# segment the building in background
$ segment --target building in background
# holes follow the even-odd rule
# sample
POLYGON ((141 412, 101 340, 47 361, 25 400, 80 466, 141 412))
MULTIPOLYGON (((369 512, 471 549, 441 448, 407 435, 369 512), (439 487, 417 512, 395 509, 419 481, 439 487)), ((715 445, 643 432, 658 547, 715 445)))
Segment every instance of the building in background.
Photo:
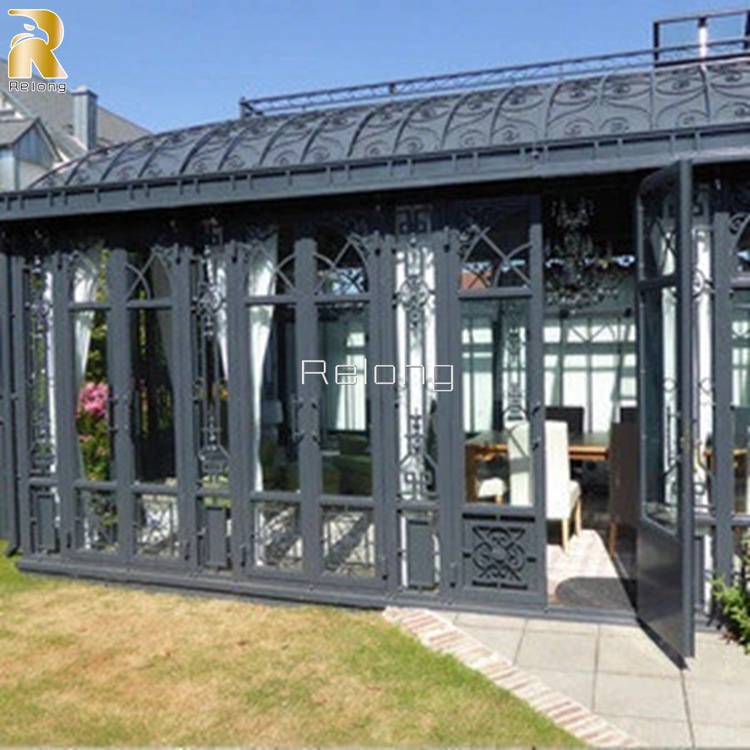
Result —
POLYGON ((22 92, 9 90, 7 60, 0 60, 0 191, 23 189, 50 169, 72 159, 79 158, 92 149, 111 145, 147 134, 147 130, 99 105, 96 94, 84 86, 62 93, 54 91, 36 91, 22 92))

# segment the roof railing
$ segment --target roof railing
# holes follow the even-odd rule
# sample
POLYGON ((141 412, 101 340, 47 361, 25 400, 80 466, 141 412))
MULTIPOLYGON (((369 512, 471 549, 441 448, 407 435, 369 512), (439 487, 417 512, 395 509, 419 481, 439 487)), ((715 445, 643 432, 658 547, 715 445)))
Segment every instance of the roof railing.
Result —
POLYGON ((705 59, 715 61, 750 56, 750 20, 745 23, 744 32, 730 38, 711 40, 706 35, 707 19, 714 17, 743 16, 750 19, 750 10, 740 11, 725 11, 664 19, 654 22, 654 47, 635 51, 494 68, 490 69, 404 79, 400 80, 325 89, 251 99, 242 98, 239 103, 241 117, 296 113, 389 100, 398 100, 437 94, 458 93, 462 91, 560 82, 569 79, 603 74, 637 72, 667 66, 690 65, 705 59), (697 42, 667 46, 659 44, 663 36, 662 27, 667 25, 694 21, 699 32, 697 42))

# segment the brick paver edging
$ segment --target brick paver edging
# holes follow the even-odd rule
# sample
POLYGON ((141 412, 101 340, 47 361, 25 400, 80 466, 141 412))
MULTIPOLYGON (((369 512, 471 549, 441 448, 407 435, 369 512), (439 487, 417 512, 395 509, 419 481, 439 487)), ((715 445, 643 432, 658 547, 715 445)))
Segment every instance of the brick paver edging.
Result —
POLYGON ((451 655, 470 668, 484 675, 496 685, 512 693, 574 736, 591 746, 604 748, 621 747, 639 747, 639 743, 629 735, 580 704, 561 693, 547 687, 543 682, 466 633, 435 612, 428 610, 387 607, 382 615, 390 622, 399 625, 413 635, 430 649, 451 655))

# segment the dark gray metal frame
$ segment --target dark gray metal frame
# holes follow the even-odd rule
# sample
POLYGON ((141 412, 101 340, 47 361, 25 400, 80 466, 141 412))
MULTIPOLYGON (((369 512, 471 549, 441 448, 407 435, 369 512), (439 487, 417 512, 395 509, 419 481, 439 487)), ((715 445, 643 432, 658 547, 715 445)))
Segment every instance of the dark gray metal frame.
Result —
MULTIPOLYGON (((267 298, 266 303, 290 302, 297 306, 298 358, 317 359, 317 306, 324 300, 313 289, 316 224, 356 220, 364 237, 370 288, 357 299, 369 307, 371 352, 389 363, 398 361, 394 254, 413 243, 434 251, 438 362, 461 362, 461 302, 469 293, 460 289, 461 215, 476 201, 503 203, 504 196, 528 196, 529 282, 525 286, 481 291, 488 299, 529 301, 528 404, 536 477, 544 477, 543 319, 544 305, 541 193, 558 180, 616 174, 626 180, 686 158, 724 186, 713 194, 715 461, 712 468, 713 517, 692 517, 693 390, 691 386, 692 252, 690 241, 690 168, 684 160, 667 179, 679 184, 680 262, 673 283, 679 287, 679 360, 685 375, 681 395, 681 527, 670 556, 674 613, 681 623, 661 634, 684 654, 691 649, 693 523, 714 528, 715 571, 728 576, 732 568, 732 526, 747 523, 732 514, 731 411, 731 293, 750 284, 731 261, 735 213, 728 184, 736 177, 728 162, 748 162, 750 66, 744 51, 725 60, 607 73, 598 79, 596 95, 579 108, 586 81, 562 80, 546 89, 523 137, 497 141, 491 127, 477 143, 458 139, 450 125, 475 94, 497 99, 496 114, 516 96, 522 105, 527 86, 467 93, 451 100, 450 116, 429 114, 440 98, 402 102, 391 150, 336 158, 336 149, 316 156, 313 142, 336 123, 337 112, 300 113, 278 121, 263 156, 298 127, 301 134, 290 155, 248 166, 226 158, 240 136, 264 124, 257 112, 240 121, 167 134, 89 155, 27 192, 0 196, 3 232, 0 262, 0 436, 3 464, 0 488, 12 498, 10 536, 24 550, 24 569, 304 600, 378 606, 390 601, 483 609, 543 608, 546 602, 544 483, 537 480, 531 509, 465 503, 460 377, 457 392, 437 395, 437 499, 403 500, 398 479, 398 392, 387 388, 372 394, 372 436, 375 471, 372 499, 323 495, 317 428, 318 384, 300 387, 299 430, 303 488, 294 501, 302 507, 302 536, 309 551, 301 574, 253 568, 254 525, 252 512, 253 468, 246 449, 255 423, 250 389, 248 305, 265 301, 246 295, 247 245, 265 242, 274 226, 293 227, 302 280, 291 296, 267 298), (177 486, 167 492, 176 496, 180 520, 179 556, 172 560, 141 559, 134 551, 133 492, 165 488, 135 485, 130 437, 128 310, 140 306, 171 310, 176 325, 173 340, 177 486), (207 250, 227 258, 227 330, 235 352, 229 362, 229 423, 232 535, 225 567, 207 539, 221 540, 221 519, 207 520, 199 506, 193 386, 192 327, 197 310, 190 271, 207 250), (72 343, 68 278, 75 252, 93 238, 102 237, 111 250, 108 310, 116 479, 103 485, 76 480, 72 343), (58 384, 55 425, 59 450, 55 472, 36 472, 30 449, 35 417, 27 385, 33 379, 28 322, 35 303, 29 296, 28 273, 48 267, 53 287, 52 308, 58 384), (372 510, 376 525, 375 577, 364 580, 329 575, 322 568, 319 548, 321 506, 326 503, 372 510), (475 586, 470 531, 478 526, 524 536, 525 570, 521 586, 475 586), (85 487, 116 492, 120 529, 119 546, 115 554, 76 550, 75 491, 85 487), (128 301, 125 280, 129 248, 160 249, 168 258, 172 292, 156 303, 128 301), (644 83, 649 105, 631 108, 633 122, 615 123, 609 117, 608 84, 619 112, 633 81, 644 83), (440 136, 405 138, 415 116, 430 122, 440 136), (682 84, 692 77, 702 82, 706 111, 695 118, 694 91, 682 84), (198 168, 192 158, 222 152, 221 169, 198 168), (660 83, 674 82, 673 98, 652 110, 660 83), (424 586, 404 587, 402 566, 413 566, 424 586), (441 549, 439 572, 429 571, 435 534, 441 549), (137 173, 119 172, 125 154, 134 155, 137 173), (571 95, 558 123, 551 106, 571 95), (315 198, 303 211, 289 198, 315 198), (401 523, 411 512, 423 521, 401 523)), ((642 521, 644 545, 655 549, 664 540, 650 522, 642 521)), ((358 112, 362 128, 390 104, 358 112)), ((640 367, 649 367, 641 334, 640 367)), ((655 622, 644 601, 644 620, 655 622)))
POLYGON ((692 656, 694 635, 693 593, 695 583, 693 560, 694 519, 693 500, 695 366, 692 339, 694 329, 692 209, 693 205, 692 164, 682 161, 647 177, 640 186, 636 208, 638 276, 638 385, 641 425, 640 439, 641 467, 640 486, 641 510, 638 528, 638 610, 640 618, 681 656, 692 656), (676 340, 670 342, 675 352, 676 425, 677 435, 670 438, 670 425, 664 423, 663 402, 667 381, 663 373, 664 344, 661 315, 649 302, 651 294, 673 289, 676 300, 676 340), (649 268, 645 236, 648 201, 654 195, 660 213, 674 212, 674 269, 667 273, 649 268), (649 515, 648 504, 654 491, 664 492, 664 480, 654 475, 653 470, 658 467, 666 473, 669 467, 664 465, 664 446, 671 440, 676 440, 677 498, 676 518, 668 525, 658 523, 649 515))
POLYGON ((733 530, 750 529, 750 516, 734 513, 735 485, 734 450, 734 411, 732 387, 732 361, 733 347, 732 324, 732 301, 736 292, 750 289, 750 277, 741 270, 738 255, 738 244, 750 216, 750 202, 747 191, 749 177, 746 167, 721 170, 720 179, 714 181, 714 210, 712 215, 715 241, 713 260, 714 291, 713 336, 714 422, 714 460, 712 464, 711 480, 713 485, 712 503, 708 517, 697 519, 714 533, 714 569, 716 576, 731 582, 736 574, 733 530))
MULTIPOLYGON (((277 492, 255 494, 248 447, 254 415, 249 391, 247 305, 291 302, 297 306, 298 359, 317 359, 317 305, 329 302, 364 302, 369 306, 371 357, 396 362, 394 253, 409 242, 429 247, 435 252, 437 359, 445 362, 460 361, 461 319, 458 312, 461 241, 458 229, 446 230, 472 202, 383 207, 376 211, 270 217, 267 223, 254 226, 214 212, 212 220, 226 239, 209 248, 227 258, 228 339, 232 342, 229 395, 232 519, 230 571, 206 563, 205 539, 209 531, 197 512, 201 494, 197 487, 196 425, 190 405, 193 397, 191 335, 195 312, 190 269, 203 253, 202 218, 198 215, 170 222, 147 221, 130 234, 107 222, 82 234, 73 227, 55 231, 56 250, 40 256, 33 249, 51 247, 51 238, 39 231, 14 235, 12 301, 16 355, 14 359, 15 449, 18 456, 20 515, 25 569, 295 598, 375 605, 391 599, 493 608, 502 605, 543 607, 545 600, 543 483, 535 482, 533 507, 506 509, 464 505, 460 378, 453 393, 438 393, 436 437, 440 460, 437 469, 437 499, 413 502, 400 499, 397 456, 399 399, 396 388, 373 388, 371 432, 375 476, 372 499, 319 494, 321 469, 317 425, 318 383, 300 387, 299 433, 302 492, 294 498, 277 492), (133 471, 128 314, 135 307, 172 310, 174 358, 181 365, 174 374, 178 482, 176 488, 136 483, 133 471), (105 482, 77 479, 72 316, 76 311, 107 310, 110 395, 116 478, 105 482), (30 449, 28 384, 31 364, 26 354, 29 334, 29 275, 42 264, 53 284, 51 308, 44 310, 54 318, 57 453, 54 474, 34 479, 30 449), (320 516, 323 503, 372 510, 376 531, 376 575, 370 580, 325 574, 320 561, 320 516), (367 243, 368 293, 344 297, 315 294, 315 227, 333 221, 346 228, 348 217, 367 243), (300 504, 305 555, 303 572, 291 573, 255 568, 252 563, 254 538, 252 502, 265 499, 286 500, 300 504), (295 227, 298 286, 291 296, 248 298, 243 286, 249 247, 267 241, 275 221, 295 227), (466 530, 475 525, 520 534, 528 561, 522 583, 507 587, 500 579, 489 589, 474 586, 469 572, 474 553, 466 530), (135 553, 134 493, 176 494, 180 520, 179 553, 177 559, 147 558, 135 553), (81 550, 77 492, 112 492, 118 500, 118 543, 115 551, 81 550), (126 285, 127 252, 130 247, 144 247, 168 256, 172 283, 170 296, 156 301, 128 302, 126 285), (78 253, 93 241, 100 236, 111 249, 108 264, 109 295, 105 302, 71 303, 71 278, 78 253), (418 514, 437 517, 441 564, 429 589, 405 587, 402 565, 425 567, 433 554, 431 538, 401 520, 418 514), (55 534, 56 544, 39 544, 38 515, 33 497, 35 487, 56 489, 56 516, 45 516, 45 534, 55 534)), ((539 197, 527 198, 531 280, 525 288, 489 290, 483 296, 498 299, 526 299, 530 304, 531 349, 529 353, 528 400, 533 432, 535 473, 543 476, 542 320, 543 312, 541 211, 539 197)))

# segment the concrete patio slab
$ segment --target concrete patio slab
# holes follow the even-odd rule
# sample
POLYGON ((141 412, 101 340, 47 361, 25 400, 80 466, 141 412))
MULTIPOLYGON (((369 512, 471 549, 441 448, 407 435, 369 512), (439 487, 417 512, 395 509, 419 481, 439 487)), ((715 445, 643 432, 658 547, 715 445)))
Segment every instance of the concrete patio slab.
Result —
POLYGON ((693 722, 693 728, 695 739, 696 747, 728 748, 748 748, 748 733, 744 727, 721 724, 706 724, 698 722, 693 722))
POLYGON ((527 670, 536 676, 544 683, 554 689, 563 692, 589 709, 593 709, 594 683, 594 672, 536 668, 527 670))
POLYGON ((679 673, 671 677, 646 677, 642 676, 599 673, 596 681, 594 697, 594 710, 608 715, 635 718, 664 720, 687 721, 685 701, 679 673))
POLYGON ((523 619, 525 618, 464 612, 457 613, 444 613, 446 617, 454 616, 454 622, 462 626, 471 627, 486 628, 494 630, 502 630, 511 629, 518 630, 527 628, 527 620, 523 619))
POLYGON ((596 638, 598 631, 598 625, 590 623, 541 618, 527 620, 526 631, 529 633, 552 633, 563 634, 584 635, 592 638, 596 638))
POLYGON ((693 743, 690 728, 687 722, 614 716, 604 714, 602 716, 640 740, 649 747, 673 747, 684 748, 691 747, 693 743))
POLYGON ((750 684, 750 655, 745 655, 742 648, 736 643, 727 641, 718 633, 700 633, 696 641, 696 657, 688 661, 689 667, 686 671, 685 677, 688 682, 696 681, 723 682, 729 680, 739 681, 750 684))
POLYGON ((598 667, 599 671, 615 674, 661 677, 677 677, 679 673, 674 664, 665 658, 663 653, 656 644, 640 631, 630 628, 630 632, 607 638, 601 643, 598 667))
POLYGON ((595 664, 596 636, 561 632, 534 631, 530 633, 527 629, 518 652, 517 662, 519 666, 530 668, 548 668, 553 667, 561 670, 584 671, 593 672, 595 664))
POLYGON ((492 628, 487 625, 472 628, 472 634, 484 644, 499 653, 507 656, 514 661, 517 659, 519 648, 524 635, 524 628, 492 628))
MULTIPOLYGON (((720 723, 750 729, 750 682, 734 679, 731 689, 726 689, 727 682, 712 682, 697 680, 686 682, 686 686, 692 720, 699 723, 714 724, 720 723)), ((747 731, 748 745, 750 747, 750 731, 747 731)))

